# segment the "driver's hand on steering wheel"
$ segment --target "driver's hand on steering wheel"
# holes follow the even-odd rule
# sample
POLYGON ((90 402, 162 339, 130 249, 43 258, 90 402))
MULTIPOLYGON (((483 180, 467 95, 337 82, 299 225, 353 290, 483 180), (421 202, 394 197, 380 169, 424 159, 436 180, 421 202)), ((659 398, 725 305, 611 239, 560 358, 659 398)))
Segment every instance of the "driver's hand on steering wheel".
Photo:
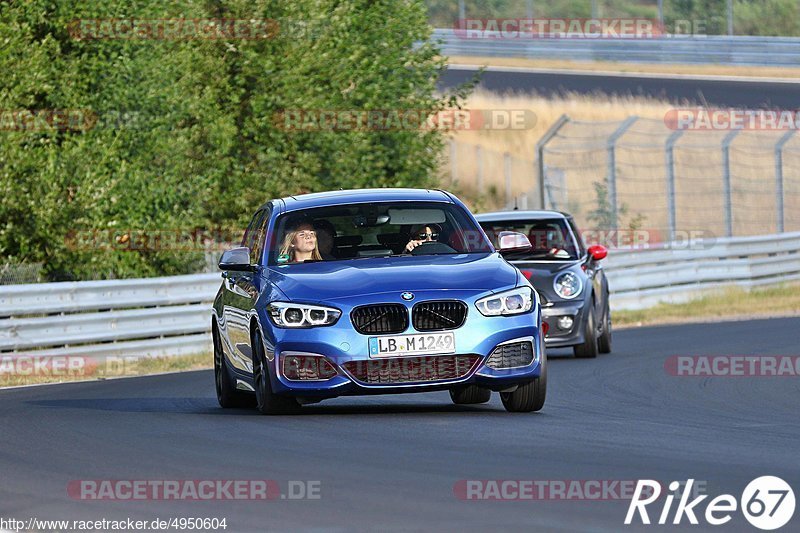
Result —
POLYGON ((412 240, 406 245, 405 250, 407 252, 411 252, 411 251, 425 242, 429 242, 431 241, 416 240, 412 240))

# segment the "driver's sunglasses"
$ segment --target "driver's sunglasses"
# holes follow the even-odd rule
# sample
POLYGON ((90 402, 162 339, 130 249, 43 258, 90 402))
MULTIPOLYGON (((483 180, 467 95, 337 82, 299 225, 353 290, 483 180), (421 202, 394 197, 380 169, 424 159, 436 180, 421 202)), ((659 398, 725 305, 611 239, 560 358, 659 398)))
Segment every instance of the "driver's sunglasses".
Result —
POLYGON ((428 238, 437 239, 439 234, 436 232, 427 233, 423 232, 417 233, 417 237, 421 240, 428 238))

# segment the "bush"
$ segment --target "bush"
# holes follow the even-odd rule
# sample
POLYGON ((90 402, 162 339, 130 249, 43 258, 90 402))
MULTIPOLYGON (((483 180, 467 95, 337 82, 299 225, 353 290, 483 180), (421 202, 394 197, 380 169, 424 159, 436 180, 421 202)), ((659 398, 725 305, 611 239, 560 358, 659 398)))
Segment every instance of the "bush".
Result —
POLYGON ((343 187, 430 186, 444 139, 441 131, 359 132, 287 132, 276 126, 274 116, 284 109, 412 109, 433 112, 460 104, 467 87, 447 96, 436 96, 435 83, 443 63, 434 45, 413 46, 429 37, 426 8, 422 1, 366 0, 339 2, 334 0, 174 1, 168 6, 155 0, 93 2, 32 0, 25 3, 0 3, 0 71, 0 137, 0 243, 1 263, 42 263, 49 279, 87 279, 178 274, 196 271, 203 262, 202 253, 152 250, 125 251, 75 248, 69 236, 95 230, 186 230, 224 226, 243 228, 256 208, 271 197, 343 187), (192 18, 277 19, 281 30, 276 38, 263 40, 77 40, 68 32, 74 19, 165 19, 192 18), (21 110, 83 110, 99 119, 91 127, 14 131, 21 110))

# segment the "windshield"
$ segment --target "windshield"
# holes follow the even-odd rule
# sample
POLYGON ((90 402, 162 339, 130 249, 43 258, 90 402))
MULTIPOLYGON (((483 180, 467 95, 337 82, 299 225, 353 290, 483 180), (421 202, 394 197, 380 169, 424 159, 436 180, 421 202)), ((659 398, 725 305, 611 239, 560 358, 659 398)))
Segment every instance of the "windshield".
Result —
POLYGON ((555 218, 551 219, 498 221, 481 221, 481 225, 492 242, 496 244, 497 235, 502 231, 512 231, 525 234, 530 240, 532 247, 529 252, 514 253, 507 256, 508 260, 574 260, 579 258, 572 232, 563 218, 555 218))
POLYGON ((295 211, 282 215, 276 223, 275 231, 270 243, 269 266, 320 261, 338 261, 374 257, 413 255, 437 255, 492 252, 491 248, 483 232, 459 206, 435 202, 388 202, 327 207, 295 211))

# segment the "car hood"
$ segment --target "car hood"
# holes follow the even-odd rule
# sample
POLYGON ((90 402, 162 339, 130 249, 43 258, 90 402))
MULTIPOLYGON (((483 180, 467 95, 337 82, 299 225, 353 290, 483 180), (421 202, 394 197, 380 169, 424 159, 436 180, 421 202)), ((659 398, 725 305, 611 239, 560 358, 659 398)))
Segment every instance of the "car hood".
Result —
POLYGON ((434 290, 464 290, 482 292, 509 289, 517 284, 518 271, 497 254, 493 253, 428 256, 408 256, 335 261, 270 267, 265 272, 271 282, 291 300, 326 301, 376 293, 434 290))
POLYGON ((533 261, 514 261, 513 265, 523 271, 531 272, 530 280, 541 278, 551 278, 562 271, 569 269, 579 263, 579 261, 543 261, 539 262, 533 261))

